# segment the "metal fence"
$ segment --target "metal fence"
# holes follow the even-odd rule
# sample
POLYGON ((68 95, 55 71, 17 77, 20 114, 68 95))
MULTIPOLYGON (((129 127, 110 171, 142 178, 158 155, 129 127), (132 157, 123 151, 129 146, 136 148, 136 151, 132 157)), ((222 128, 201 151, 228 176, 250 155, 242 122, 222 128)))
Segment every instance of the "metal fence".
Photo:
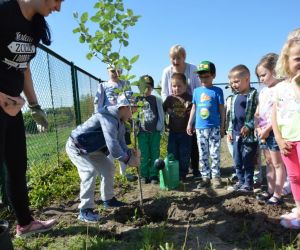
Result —
POLYGON ((49 127, 47 132, 42 132, 33 121, 27 105, 23 109, 24 121, 26 129, 28 160, 29 165, 34 164, 42 160, 47 161, 51 164, 58 164, 60 160, 60 153, 64 150, 64 146, 71 131, 74 127, 87 119, 93 112, 93 101, 100 79, 90 74, 49 49, 41 45, 38 50, 36 56, 31 63, 31 68, 34 85, 38 98, 40 104, 47 114, 49 123, 49 127))
MULTIPOLYGON (((41 44, 36 56, 31 63, 31 68, 34 85, 38 98, 40 104, 47 114, 49 123, 49 127, 47 132, 41 132, 32 118, 27 105, 22 109, 26 131, 27 142, 28 162, 29 166, 40 161, 46 161, 54 165, 59 164, 61 153, 64 149, 65 144, 71 132, 74 127, 87 119, 93 112, 94 107, 93 102, 100 79, 90 74, 41 44)), ((223 89, 225 98, 231 93, 230 89, 225 89, 226 83, 214 83, 223 89)), ((257 89, 257 83, 252 83, 257 89)))

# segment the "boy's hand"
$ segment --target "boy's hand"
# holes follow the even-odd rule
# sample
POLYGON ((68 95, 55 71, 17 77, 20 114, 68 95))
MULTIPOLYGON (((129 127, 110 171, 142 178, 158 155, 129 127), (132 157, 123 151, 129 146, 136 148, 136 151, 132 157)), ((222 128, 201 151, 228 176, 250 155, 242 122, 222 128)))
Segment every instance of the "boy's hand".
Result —
POLYGON ((227 138, 229 141, 233 141, 233 137, 231 132, 228 132, 227 137, 227 138))
POLYGON ((281 138, 280 139, 276 138, 276 140, 280 149, 280 152, 284 155, 288 155, 290 153, 291 147, 290 143, 281 138))
POLYGON ((188 124, 186 131, 189 136, 192 136, 195 131, 192 126, 188 124))
POLYGON ((135 155, 135 156, 140 158, 141 156, 141 151, 138 149, 132 148, 132 154, 135 155))
POLYGON ((130 157, 127 163, 130 166, 135 167, 139 167, 140 165, 140 161, 141 153, 139 149, 137 149, 133 148, 129 150, 131 151, 130 157))
POLYGON ((241 129, 240 134, 242 137, 247 137, 249 134, 249 129, 245 126, 244 125, 241 129))

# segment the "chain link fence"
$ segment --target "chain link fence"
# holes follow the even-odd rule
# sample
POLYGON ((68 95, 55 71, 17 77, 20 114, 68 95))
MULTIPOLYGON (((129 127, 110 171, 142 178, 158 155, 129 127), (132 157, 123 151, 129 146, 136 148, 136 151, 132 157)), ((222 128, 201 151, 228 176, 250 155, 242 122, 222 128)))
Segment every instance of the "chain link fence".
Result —
MULTIPOLYGON (((23 111, 27 141, 28 163, 30 165, 40 161, 47 161, 51 164, 59 164, 61 153, 64 149, 65 144, 73 128, 77 125, 88 119, 94 111, 93 101, 97 90, 97 85, 101 80, 85 71, 41 44, 36 56, 31 63, 31 69, 34 85, 38 98, 40 104, 47 114, 49 123, 49 127, 47 132, 40 129, 32 119, 28 106, 24 106, 23 111)), ((215 83, 223 89, 225 97, 231 93, 230 89, 225 89, 226 83, 215 83)), ((257 83, 253 83, 257 89, 257 83)))
POLYGON ((49 125, 47 132, 41 130, 32 119, 28 106, 24 106, 23 110, 24 120, 26 131, 27 142, 28 162, 29 166, 40 161, 45 161, 55 165, 59 163, 60 159, 60 154, 64 149, 65 144, 71 132, 74 127, 87 119, 93 112, 93 102, 97 89, 97 85, 100 79, 90 74, 54 52, 41 45, 37 51, 37 55, 31 63, 31 69, 34 85, 38 98, 40 104, 47 114, 49 125))

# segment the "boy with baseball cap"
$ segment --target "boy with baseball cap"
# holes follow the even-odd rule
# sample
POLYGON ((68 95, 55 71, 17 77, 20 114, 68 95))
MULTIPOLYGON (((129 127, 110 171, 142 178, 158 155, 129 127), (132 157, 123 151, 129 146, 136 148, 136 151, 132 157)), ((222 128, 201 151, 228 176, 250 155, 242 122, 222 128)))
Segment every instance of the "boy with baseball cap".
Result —
POLYGON ((196 72, 201 81, 202 86, 195 89, 193 93, 193 104, 187 128, 187 134, 192 135, 196 129, 197 140, 199 148, 199 155, 200 169, 202 176, 202 180, 198 186, 198 188, 208 187, 210 184, 210 179, 212 176, 212 184, 213 188, 221 188, 222 186, 220 175, 220 147, 221 139, 224 135, 224 102, 223 91, 220 87, 213 86, 213 81, 216 75, 216 67, 212 62, 206 61, 202 61, 198 66, 196 72), (208 156, 210 155, 211 159, 211 166, 209 166, 209 161, 208 156), (195 119, 195 127, 193 125, 195 119))
POLYGON ((114 195, 114 190, 113 186, 115 167, 113 163, 107 156, 109 152, 114 158, 131 166, 139 167, 140 161, 140 155, 139 150, 129 149, 125 142, 125 128, 124 123, 132 117, 131 105, 134 105, 129 97, 122 94, 117 98, 117 102, 115 106, 105 106, 101 111, 96 113, 85 122, 72 131, 66 145, 66 151, 70 159, 77 168, 81 180, 80 189, 80 202, 79 207, 80 211, 78 219, 87 222, 95 223, 100 220, 100 216, 97 212, 93 211, 95 207, 94 199, 95 183, 97 175, 101 178, 101 186, 100 191, 103 202, 105 208, 125 206, 125 203, 117 200, 114 195))

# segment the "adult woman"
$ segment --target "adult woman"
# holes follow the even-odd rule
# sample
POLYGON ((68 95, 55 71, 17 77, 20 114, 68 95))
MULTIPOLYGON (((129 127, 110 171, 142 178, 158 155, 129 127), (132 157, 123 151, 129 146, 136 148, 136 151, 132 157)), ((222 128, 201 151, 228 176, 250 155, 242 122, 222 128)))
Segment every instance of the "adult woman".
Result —
POLYGON ((20 110, 25 101, 19 96, 23 91, 31 109, 34 118, 37 123, 45 127, 47 126, 47 122, 45 114, 38 104, 37 98, 34 90, 29 63, 36 53, 36 48, 41 39, 45 45, 50 45, 51 41, 51 37, 49 29, 44 17, 49 15, 54 11, 60 11, 61 4, 62 0, 7 0, 5 1, 0 1, 0 105, 0 162, 6 162, 7 170, 7 191, 10 202, 15 212, 18 223, 16 230, 16 236, 28 236, 34 233, 47 231, 55 224, 55 220, 42 221, 34 220, 31 215, 29 208, 29 202, 26 181, 27 158, 26 153, 26 143, 25 132, 22 114, 20 110))
MULTIPOLYGON (((166 96, 172 95, 171 80, 173 73, 183 73, 186 77, 188 86, 186 92, 192 95, 194 89, 200 86, 200 81, 196 73, 197 67, 194 65, 185 62, 186 56, 186 52, 184 48, 180 45, 175 45, 171 47, 169 54, 171 65, 165 68, 162 75, 161 82, 161 94, 163 101, 168 97, 166 96)), ((194 133, 192 140, 191 164, 194 177, 200 177, 199 166, 199 156, 196 136, 194 133)))

